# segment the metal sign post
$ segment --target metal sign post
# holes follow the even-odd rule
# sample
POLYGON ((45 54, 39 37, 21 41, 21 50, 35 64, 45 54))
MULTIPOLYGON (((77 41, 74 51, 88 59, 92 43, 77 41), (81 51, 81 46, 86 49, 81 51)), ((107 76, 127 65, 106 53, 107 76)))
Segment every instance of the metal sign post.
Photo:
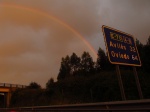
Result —
POLYGON ((121 76, 119 66, 120 65, 116 65, 116 70, 119 83, 119 85, 121 93, 122 100, 126 100, 126 98, 123 85, 121 76))
POLYGON ((136 67, 133 67, 133 70, 134 74, 137 87, 140 98, 141 99, 143 99, 143 96, 140 84, 138 76, 136 69, 136 67))

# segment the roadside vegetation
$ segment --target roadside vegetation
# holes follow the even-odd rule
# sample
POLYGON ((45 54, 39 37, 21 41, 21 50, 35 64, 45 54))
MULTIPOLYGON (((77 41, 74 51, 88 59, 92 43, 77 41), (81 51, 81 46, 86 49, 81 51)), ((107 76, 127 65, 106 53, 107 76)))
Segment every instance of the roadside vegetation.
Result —
MULTIPOLYGON (((115 69, 115 65, 110 64, 108 60, 107 56, 104 51, 100 48, 99 47, 98 53, 98 57, 95 63, 92 58, 88 52, 83 52, 82 56, 80 57, 78 56, 74 53, 70 56, 63 57, 61 63, 60 69, 58 75, 56 83, 53 78, 50 78, 46 84, 46 88, 44 89, 43 90, 39 84, 35 82, 31 82, 28 87, 27 87, 23 89, 18 89, 12 94, 11 103, 11 107, 26 106, 38 106, 53 105, 70 104, 87 103, 98 102, 115 101, 119 101, 121 100, 121 96, 117 77, 115 69)), ((144 45, 137 40, 136 41, 137 47, 141 58, 142 66, 143 67, 137 67, 137 70, 141 85, 144 98, 146 99, 150 98, 150 62, 150 37, 149 37, 146 44, 144 45)), ((124 66, 120 66, 123 83, 127 100, 134 100, 139 99, 139 97, 133 73, 132 67, 124 66)))

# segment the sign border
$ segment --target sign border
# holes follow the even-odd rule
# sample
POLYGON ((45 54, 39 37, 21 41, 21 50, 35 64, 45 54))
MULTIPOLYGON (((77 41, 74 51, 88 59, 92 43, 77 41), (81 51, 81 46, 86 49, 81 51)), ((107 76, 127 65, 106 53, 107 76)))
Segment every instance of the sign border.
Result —
POLYGON ((136 44, 135 40, 133 36, 129 34, 116 29, 110 27, 105 25, 102 25, 102 30, 105 42, 106 49, 109 61, 110 61, 110 63, 114 64, 123 65, 136 66, 141 66, 141 62, 138 50, 136 44), (119 62, 121 63, 117 62, 112 62, 110 59, 110 57, 107 44, 106 38, 104 30, 104 28, 107 28, 113 30, 117 32, 122 33, 131 37, 132 38, 133 38, 135 46, 137 52, 137 56, 138 54, 140 64, 135 64, 123 63, 119 62))

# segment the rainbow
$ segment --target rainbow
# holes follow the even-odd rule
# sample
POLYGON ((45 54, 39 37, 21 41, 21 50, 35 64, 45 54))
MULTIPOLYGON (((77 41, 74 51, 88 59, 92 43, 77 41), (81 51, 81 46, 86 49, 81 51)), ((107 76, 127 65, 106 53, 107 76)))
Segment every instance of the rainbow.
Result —
POLYGON ((79 39, 80 37, 80 41, 81 39, 85 45, 88 46, 88 47, 94 55, 95 57, 96 58, 97 58, 97 54, 95 50, 87 40, 77 31, 72 27, 63 21, 58 18, 54 16, 49 14, 49 13, 41 11, 42 10, 36 9, 31 8, 18 5, 14 4, 2 3, 1 2, 0 7, 9 7, 17 9, 20 9, 34 13, 36 13, 48 18, 58 23, 66 28, 76 35, 79 39))

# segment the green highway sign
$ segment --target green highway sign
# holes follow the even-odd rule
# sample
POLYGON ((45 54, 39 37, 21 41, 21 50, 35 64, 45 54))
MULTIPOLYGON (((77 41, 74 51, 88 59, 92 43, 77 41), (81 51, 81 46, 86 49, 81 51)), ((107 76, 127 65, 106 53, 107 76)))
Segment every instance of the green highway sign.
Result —
POLYGON ((106 48, 108 55, 109 61, 113 64, 129 65, 132 66, 141 66, 141 63, 137 48, 133 36, 123 32, 107 26, 103 25, 102 28, 103 33, 106 46, 106 48))

